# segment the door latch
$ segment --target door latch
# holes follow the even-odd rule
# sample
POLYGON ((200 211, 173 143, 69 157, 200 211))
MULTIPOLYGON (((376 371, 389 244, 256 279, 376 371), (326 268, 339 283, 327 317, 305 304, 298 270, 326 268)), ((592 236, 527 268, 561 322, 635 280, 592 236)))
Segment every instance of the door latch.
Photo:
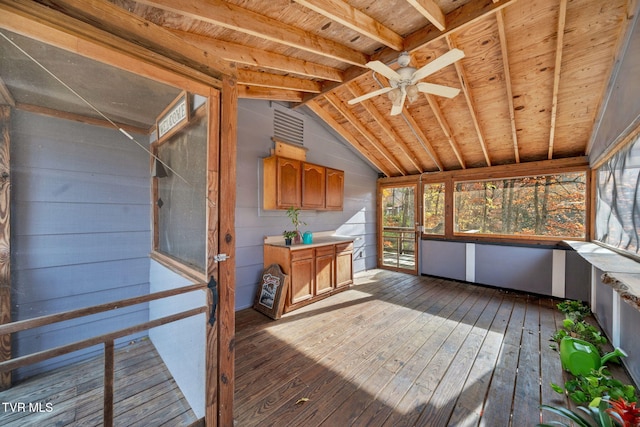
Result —
POLYGON ((223 254, 218 254, 214 256, 214 261, 219 262, 225 261, 229 259, 230 258, 227 254, 221 253, 223 254))

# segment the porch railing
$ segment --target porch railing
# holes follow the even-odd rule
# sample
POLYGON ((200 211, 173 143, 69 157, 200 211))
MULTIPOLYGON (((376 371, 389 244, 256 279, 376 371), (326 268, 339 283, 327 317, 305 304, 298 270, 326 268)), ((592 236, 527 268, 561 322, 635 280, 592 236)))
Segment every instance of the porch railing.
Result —
POLYGON ((416 238, 415 229, 412 227, 383 227, 382 233, 383 247, 383 263, 384 261, 386 266, 386 260, 390 260, 393 256, 395 259, 395 266, 399 266, 401 262, 401 255, 408 254, 414 255, 416 238))
MULTIPOLYGON (((0 363, 0 372, 5 372, 66 354, 99 344, 104 344, 104 384, 103 425, 109 427, 113 425, 113 403, 115 340, 129 335, 200 314, 208 312, 208 306, 203 306, 138 324, 133 326, 54 348, 11 359, 0 363)), ((95 314, 187 293, 199 290, 209 291, 206 283, 197 284, 169 290, 157 292, 146 295, 68 311, 0 325, 0 336, 95 314)))

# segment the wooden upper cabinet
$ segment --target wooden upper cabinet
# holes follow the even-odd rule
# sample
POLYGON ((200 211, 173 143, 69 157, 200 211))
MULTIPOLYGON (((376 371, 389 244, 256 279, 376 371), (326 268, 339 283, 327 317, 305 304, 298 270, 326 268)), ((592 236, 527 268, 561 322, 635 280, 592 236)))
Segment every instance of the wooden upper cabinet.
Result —
POLYGON ((301 169, 302 161, 275 156, 263 159, 263 187, 264 191, 263 198, 263 203, 264 209, 286 209, 290 207, 301 207, 301 169))
POLYGON ((301 162, 297 160, 293 160, 279 157, 277 159, 277 179, 278 183, 277 194, 277 199, 279 207, 283 208, 287 208, 291 206, 297 207, 301 206, 301 162))
POLYGON ((344 190, 344 172, 336 169, 326 168, 326 187, 325 208, 328 210, 343 210, 344 190))
POLYGON ((324 209, 325 205, 325 201, 326 171, 325 167, 308 163, 302 163, 302 208, 307 209, 324 209))
POLYGON ((299 160, 276 156, 263 159, 263 206, 264 210, 286 209, 292 206, 304 209, 325 210, 342 210, 344 193, 344 171, 333 169, 299 160))

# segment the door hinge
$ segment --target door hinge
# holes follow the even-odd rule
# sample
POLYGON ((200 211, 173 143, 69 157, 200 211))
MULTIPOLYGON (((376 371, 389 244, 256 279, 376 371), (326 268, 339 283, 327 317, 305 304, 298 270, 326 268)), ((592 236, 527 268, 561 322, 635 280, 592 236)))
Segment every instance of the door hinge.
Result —
POLYGON ((221 253, 223 254, 218 254, 214 256, 214 260, 217 262, 220 262, 228 260, 230 258, 227 254, 221 253))

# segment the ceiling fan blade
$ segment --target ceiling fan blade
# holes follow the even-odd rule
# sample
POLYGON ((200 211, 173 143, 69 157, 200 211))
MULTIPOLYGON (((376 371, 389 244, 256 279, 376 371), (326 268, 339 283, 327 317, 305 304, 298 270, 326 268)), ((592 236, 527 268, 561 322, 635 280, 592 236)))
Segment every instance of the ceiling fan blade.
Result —
POLYGON ((455 48, 432 61, 419 69, 414 73, 411 79, 412 84, 445 67, 457 61, 465 56, 463 51, 459 49, 455 48))
POLYGON ((450 87, 431 83, 421 82, 416 85, 420 92, 427 93, 448 98, 452 98, 458 95, 460 89, 450 87))
POLYGON ((404 104, 406 97, 406 91, 403 86, 401 96, 398 101, 394 102, 394 103, 392 107, 390 115, 395 116, 393 115, 398 115, 402 112, 404 104))
POLYGON ((401 80, 402 78, 397 72, 389 67, 385 64, 380 61, 371 61, 366 64, 367 67, 376 72, 386 77, 391 80, 401 80))
POLYGON ((352 99, 347 102, 350 105, 352 105, 373 97, 377 96, 378 95, 386 93, 393 89, 392 87, 384 87, 386 88, 379 89, 364 95, 352 99))

